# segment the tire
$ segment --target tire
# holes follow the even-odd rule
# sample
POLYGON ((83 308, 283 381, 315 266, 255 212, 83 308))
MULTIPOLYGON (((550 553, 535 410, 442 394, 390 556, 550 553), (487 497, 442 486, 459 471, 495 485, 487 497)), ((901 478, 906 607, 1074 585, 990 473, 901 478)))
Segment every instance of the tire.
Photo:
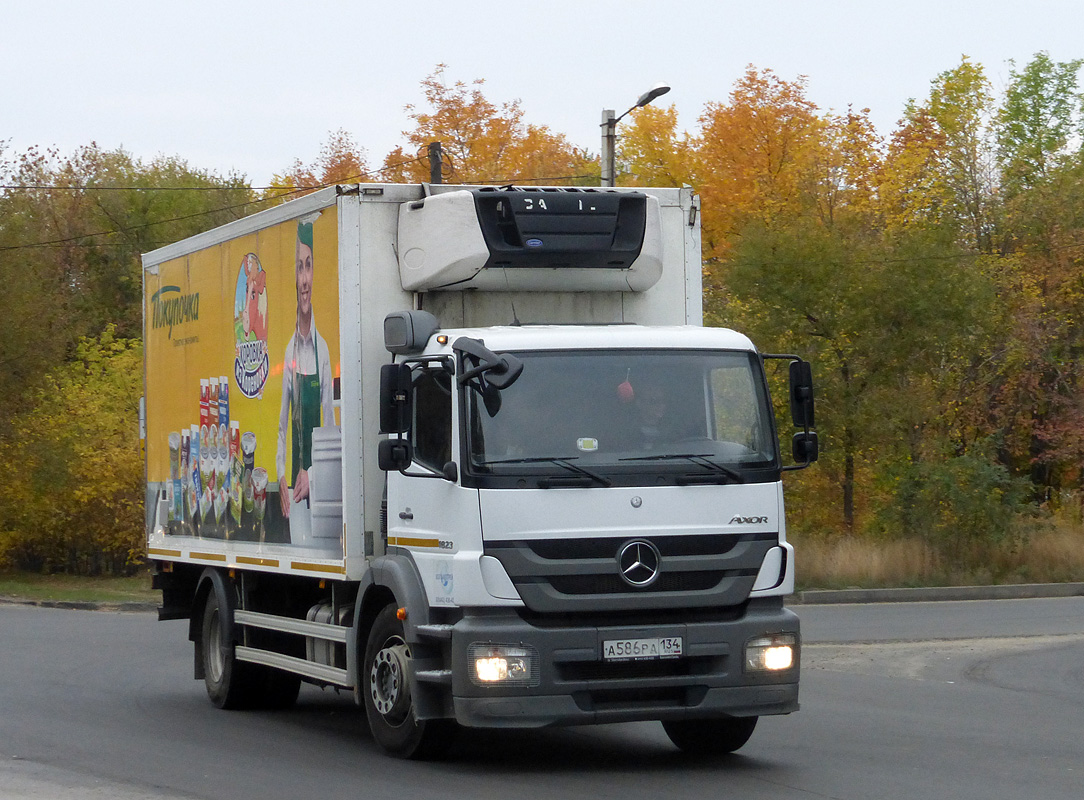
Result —
POLYGON ((453 720, 416 720, 409 686, 410 650, 405 640, 402 622, 396 617, 396 608, 389 605, 382 609, 375 619, 369 634, 362 664, 362 694, 369 726, 375 741, 387 754, 408 759, 432 759, 444 755, 454 739, 456 727, 453 720))
POLYGON ((676 746, 687 753, 699 755, 718 755, 731 753, 739 749, 748 742, 756 726, 758 718, 754 717, 728 717, 712 719, 663 721, 662 725, 667 735, 676 746))
POLYGON ((216 707, 229 710, 253 709, 283 710, 293 706, 298 696, 301 682, 300 676, 261 665, 238 661, 233 654, 233 645, 226 633, 232 626, 232 620, 223 609, 217 592, 212 589, 204 606, 201 647, 205 685, 210 699, 216 707))
POLYGON ((223 608, 217 593, 213 588, 209 593, 204 607, 201 634, 201 650, 205 684, 209 698, 216 707, 224 709, 236 709, 252 707, 253 685, 250 674, 246 674, 248 665, 238 662, 233 653, 233 644, 227 633, 232 627, 232 618, 228 609, 223 608))

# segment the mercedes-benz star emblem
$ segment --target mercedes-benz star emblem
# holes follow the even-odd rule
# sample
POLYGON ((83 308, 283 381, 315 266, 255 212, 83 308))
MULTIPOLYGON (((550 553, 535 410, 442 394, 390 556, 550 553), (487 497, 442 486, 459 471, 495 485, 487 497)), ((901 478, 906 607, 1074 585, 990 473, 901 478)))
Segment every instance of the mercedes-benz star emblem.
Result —
POLYGON ((661 557, 657 548, 649 542, 644 540, 634 540, 623 545, 617 555, 619 573, 624 580, 633 587, 642 588, 651 584, 658 577, 661 557))

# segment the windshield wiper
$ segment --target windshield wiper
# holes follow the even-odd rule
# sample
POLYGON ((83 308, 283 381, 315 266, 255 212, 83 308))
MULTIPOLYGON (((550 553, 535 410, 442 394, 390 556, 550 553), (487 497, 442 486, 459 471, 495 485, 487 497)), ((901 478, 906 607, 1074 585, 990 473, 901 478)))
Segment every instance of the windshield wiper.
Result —
POLYGON ((554 457, 524 457, 518 458, 482 461, 481 465, 486 466, 506 464, 551 463, 562 467, 572 472, 588 478, 606 487, 613 486, 612 481, 604 476, 578 465, 570 463, 577 457, 568 458, 554 457))
POLYGON ((709 458, 710 454, 680 453, 682 454, 661 454, 637 457, 629 457, 618 459, 622 461, 657 461, 686 460, 699 466, 707 468, 725 476, 738 483, 744 483, 745 479, 740 473, 714 461, 709 458))

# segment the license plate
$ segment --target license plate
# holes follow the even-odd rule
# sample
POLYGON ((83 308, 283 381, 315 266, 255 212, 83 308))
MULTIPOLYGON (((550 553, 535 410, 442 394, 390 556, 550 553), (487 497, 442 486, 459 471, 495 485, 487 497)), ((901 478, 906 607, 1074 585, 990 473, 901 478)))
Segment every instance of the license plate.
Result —
POLYGON ((644 660, 680 657, 683 653, 683 641, 681 637, 660 637, 656 638, 606 640, 602 644, 602 659, 607 661, 644 660))

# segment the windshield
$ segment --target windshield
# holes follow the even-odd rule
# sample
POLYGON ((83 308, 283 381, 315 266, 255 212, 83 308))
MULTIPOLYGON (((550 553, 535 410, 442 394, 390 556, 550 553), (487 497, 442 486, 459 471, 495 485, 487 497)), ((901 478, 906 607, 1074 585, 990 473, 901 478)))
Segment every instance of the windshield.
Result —
POLYGON ((750 471, 778 469, 777 447, 759 359, 753 353, 734 351, 552 351, 515 353, 525 363, 521 377, 500 394, 499 410, 486 406, 476 388, 467 389, 469 469, 477 476, 520 478, 539 475, 557 485, 605 485, 643 482, 648 475, 652 482, 730 482, 769 478, 750 471))

